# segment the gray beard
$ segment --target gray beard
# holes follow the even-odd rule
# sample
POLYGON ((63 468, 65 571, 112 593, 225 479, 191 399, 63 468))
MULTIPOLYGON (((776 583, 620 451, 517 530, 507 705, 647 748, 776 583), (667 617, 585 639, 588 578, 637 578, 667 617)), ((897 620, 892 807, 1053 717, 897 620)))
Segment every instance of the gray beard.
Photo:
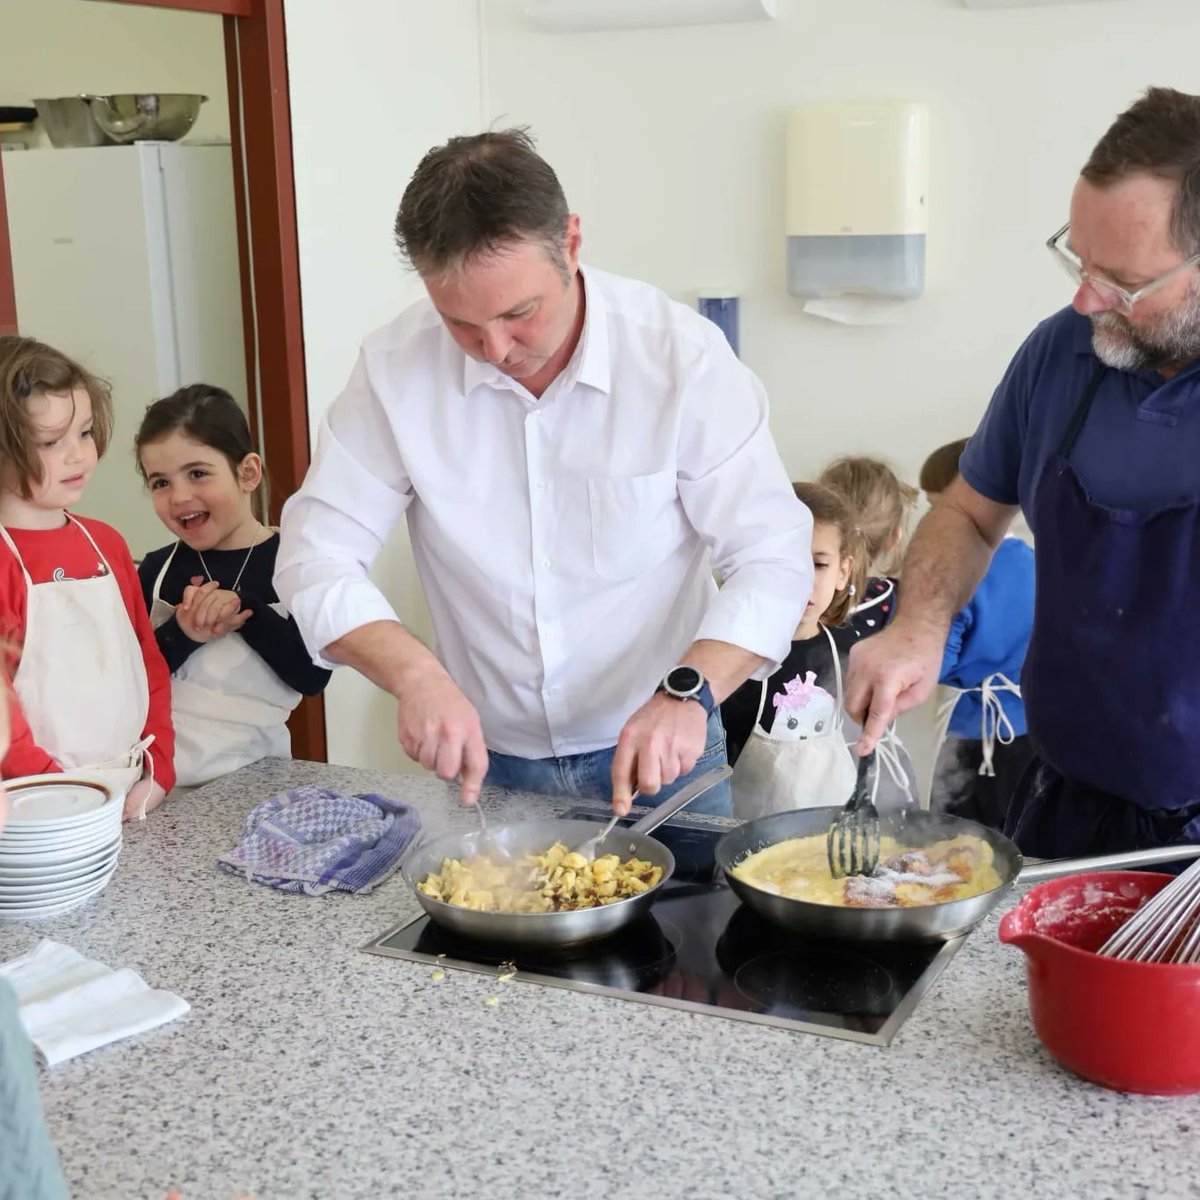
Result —
POLYGON ((1155 326, 1147 329, 1135 328, 1120 314, 1109 312, 1089 316, 1093 327, 1093 349, 1100 361, 1110 368, 1121 370, 1161 370, 1180 366, 1200 356, 1200 287, 1194 286, 1182 304, 1172 312, 1165 314, 1155 326))

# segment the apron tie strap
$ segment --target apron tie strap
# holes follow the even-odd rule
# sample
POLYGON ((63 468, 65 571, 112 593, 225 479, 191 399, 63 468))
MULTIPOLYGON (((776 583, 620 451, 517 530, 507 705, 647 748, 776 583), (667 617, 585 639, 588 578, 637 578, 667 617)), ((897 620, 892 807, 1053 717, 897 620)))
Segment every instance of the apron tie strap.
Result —
POLYGON ((1000 698, 1000 693, 1008 692, 1021 699, 1020 687, 1002 673, 998 672, 985 678, 978 690, 981 697, 982 715, 981 724, 982 759, 978 774, 990 778, 996 777, 993 762, 995 743, 1008 746, 1015 740, 1015 731, 1000 698))

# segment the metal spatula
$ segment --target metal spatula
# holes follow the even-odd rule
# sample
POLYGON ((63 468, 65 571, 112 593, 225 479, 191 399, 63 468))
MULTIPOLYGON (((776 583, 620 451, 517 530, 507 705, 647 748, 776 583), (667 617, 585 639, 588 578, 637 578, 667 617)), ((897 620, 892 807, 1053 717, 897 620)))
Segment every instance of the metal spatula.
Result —
POLYGON ((875 754, 873 750, 858 760, 856 784, 850 800, 830 825, 827 835, 827 854, 832 877, 837 878, 854 875, 870 875, 876 868, 880 854, 880 833, 878 812, 871 800, 875 754))

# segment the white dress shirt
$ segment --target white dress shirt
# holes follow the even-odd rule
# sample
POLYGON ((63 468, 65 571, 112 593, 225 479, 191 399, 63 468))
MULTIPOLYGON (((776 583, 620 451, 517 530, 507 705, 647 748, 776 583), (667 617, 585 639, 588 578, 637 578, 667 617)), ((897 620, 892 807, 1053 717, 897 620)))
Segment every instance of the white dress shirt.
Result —
POLYGON ((769 672, 786 656, 812 587, 811 516, 795 496, 769 431, 765 391, 711 322, 649 285, 586 268, 584 327, 574 357, 539 400, 491 365, 472 360, 456 345, 430 302, 421 300, 365 340, 348 384, 321 423, 316 454, 302 487, 284 506, 275 586, 319 664, 333 666, 319 653, 347 633, 371 621, 400 619, 367 574, 382 545, 404 514, 444 666, 479 712, 488 748, 528 758, 573 755, 613 746, 623 725, 695 639, 716 639, 766 657, 769 672))

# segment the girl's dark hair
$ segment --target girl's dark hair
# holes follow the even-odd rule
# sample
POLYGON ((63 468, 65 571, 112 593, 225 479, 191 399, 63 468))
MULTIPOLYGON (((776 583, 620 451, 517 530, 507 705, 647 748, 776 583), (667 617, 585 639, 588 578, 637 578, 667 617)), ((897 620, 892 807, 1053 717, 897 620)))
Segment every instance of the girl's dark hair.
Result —
POLYGON ((838 530, 841 558, 850 557, 852 561, 847 587, 836 594, 832 602, 820 618, 823 624, 833 626, 844 624, 854 607, 856 595, 861 595, 867 578, 868 558, 866 538, 857 526, 854 513, 848 501, 834 489, 819 483, 798 482, 793 484, 795 494, 809 510, 815 523, 830 524, 838 530))
MULTIPOLYGON (((217 451, 226 458, 235 474, 248 454, 256 453, 245 412, 227 391, 214 385, 198 383, 183 387, 173 394, 148 405, 134 440, 139 471, 147 478, 141 460, 141 451, 144 446, 161 440, 176 431, 217 451)), ((261 518, 261 495, 255 497, 256 515, 261 518)))

